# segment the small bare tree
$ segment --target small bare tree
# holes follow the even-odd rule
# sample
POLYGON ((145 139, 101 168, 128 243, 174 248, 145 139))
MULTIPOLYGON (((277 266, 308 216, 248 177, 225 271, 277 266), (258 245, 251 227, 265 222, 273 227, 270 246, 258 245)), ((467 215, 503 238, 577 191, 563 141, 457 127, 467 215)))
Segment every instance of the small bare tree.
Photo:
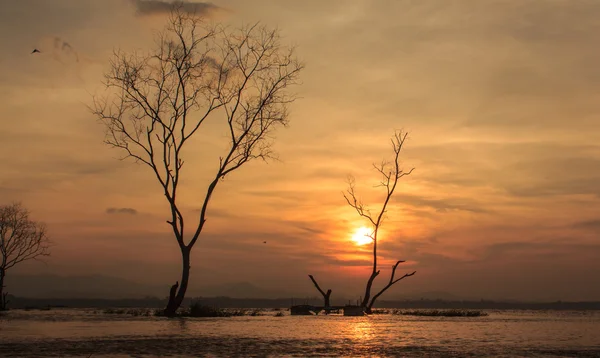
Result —
POLYGON ((49 255, 49 241, 44 224, 33 221, 29 219, 29 212, 18 203, 8 205, 0 206, 0 310, 7 310, 7 293, 3 291, 4 287, 4 281, 7 271, 19 263, 49 255))
POLYGON ((323 291, 317 282, 314 278, 313 275, 309 275, 309 277, 317 289, 323 297, 324 299, 324 307, 327 313, 327 309, 331 307, 330 302, 330 298, 332 291, 331 289, 328 289, 327 292, 323 291))
POLYGON ((288 123, 288 105, 295 99, 286 89, 297 82, 302 65, 296 58, 293 49, 282 46, 278 32, 257 24, 232 30, 218 26, 208 26, 201 18, 188 14, 175 5, 167 26, 157 37, 155 48, 148 54, 115 52, 110 64, 111 68, 105 77, 105 87, 113 93, 105 97, 94 99, 92 113, 106 125, 106 144, 121 150, 125 155, 149 167, 159 183, 170 208, 170 217, 167 222, 171 227, 182 256, 182 274, 166 307, 165 314, 172 316, 181 305, 188 287, 191 251, 205 226, 209 202, 219 182, 229 174, 255 159, 267 160, 272 158, 271 146, 273 130, 288 123), (199 199, 201 207, 196 224, 185 227, 178 194, 184 166, 184 149, 192 137, 200 132, 206 122, 215 120, 222 124, 228 143, 224 151, 215 161, 215 175, 208 184, 204 197, 199 199))
POLYGON ((372 233, 368 236, 373 240, 373 263, 372 272, 367 282, 366 287, 365 294, 361 304, 367 313, 370 313, 377 298, 393 285, 404 278, 414 275, 417 272, 408 273, 400 277, 396 278, 396 270, 399 264, 406 261, 398 261, 393 266, 388 284, 381 289, 377 294, 371 297, 371 291, 374 280, 381 273, 378 269, 377 252, 378 237, 379 231, 385 217, 386 210, 400 179, 405 176, 410 175, 415 168, 405 172, 400 167, 400 163, 399 156, 408 134, 397 130, 391 140, 394 153, 394 161, 391 163, 383 160, 380 164, 373 164, 374 169, 381 175, 382 179, 376 187, 382 187, 386 189, 386 196, 381 209, 377 215, 373 215, 370 211, 357 196, 355 189, 355 183, 352 177, 349 181, 349 187, 344 195, 347 202, 360 216, 368 221, 372 229, 372 233))

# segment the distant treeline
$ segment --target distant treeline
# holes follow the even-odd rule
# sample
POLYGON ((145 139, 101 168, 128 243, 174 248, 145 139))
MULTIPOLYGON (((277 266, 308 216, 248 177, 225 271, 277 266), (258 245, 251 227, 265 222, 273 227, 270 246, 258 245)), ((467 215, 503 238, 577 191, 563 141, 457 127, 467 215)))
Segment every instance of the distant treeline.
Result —
MULTIPOLYGON (((564 302, 560 301, 554 302, 506 302, 486 300, 474 301, 420 300, 379 301, 375 308, 438 309, 502 309, 525 310, 600 310, 600 302, 564 302)), ((129 308, 164 308, 168 300, 154 297, 135 299, 96 299, 78 298, 74 299, 58 298, 45 299, 41 298, 28 298, 9 296, 9 308, 38 308, 57 307, 80 308, 106 308, 110 307, 129 308)), ((322 300, 316 298, 304 299, 285 298, 275 299, 246 299, 225 297, 190 298, 184 301, 183 306, 188 306, 192 302, 198 302, 203 305, 221 308, 287 308, 295 304, 322 305, 322 300)), ((333 303, 344 305, 349 301, 333 303)))

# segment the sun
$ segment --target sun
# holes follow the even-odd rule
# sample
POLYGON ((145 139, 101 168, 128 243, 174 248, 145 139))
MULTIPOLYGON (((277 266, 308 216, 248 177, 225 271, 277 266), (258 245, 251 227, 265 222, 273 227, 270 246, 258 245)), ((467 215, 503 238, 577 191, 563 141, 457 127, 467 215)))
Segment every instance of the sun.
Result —
POLYGON ((363 227, 359 227, 355 232, 351 238, 352 241, 357 245, 365 245, 373 242, 373 240, 368 236, 372 234, 372 232, 369 228, 363 227))

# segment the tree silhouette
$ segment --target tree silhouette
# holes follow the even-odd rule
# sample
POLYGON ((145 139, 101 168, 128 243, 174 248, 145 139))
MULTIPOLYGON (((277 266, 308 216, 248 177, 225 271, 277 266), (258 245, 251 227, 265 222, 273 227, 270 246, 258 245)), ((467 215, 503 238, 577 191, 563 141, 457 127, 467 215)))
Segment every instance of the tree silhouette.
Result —
POLYGON ((176 295, 171 297, 164 312, 171 317, 182 303, 188 286, 190 267, 190 253, 205 226, 210 200, 221 180, 250 161, 257 159, 268 160, 274 156, 271 150, 272 136, 275 129, 288 123, 288 106, 295 98, 286 88, 297 83, 299 73, 304 66, 296 59, 293 48, 282 47, 278 32, 257 24, 233 30, 216 25, 210 27, 202 19, 175 6, 172 11, 167 27, 157 36, 155 48, 148 54, 115 52, 110 63, 110 70, 105 76, 105 85, 110 94, 103 97, 95 97, 91 110, 106 126, 106 143, 121 150, 124 154, 149 167, 159 183, 170 208, 170 217, 167 222, 171 227, 182 256, 182 272, 176 295), (192 139, 212 120, 224 125, 228 146, 214 162, 216 169, 203 197, 199 201, 201 206, 196 225, 185 227, 178 194, 184 166, 183 148, 189 148, 192 139))
POLYGON ((0 310, 5 310, 8 304, 7 297, 7 293, 3 291, 4 287, 4 281, 7 271, 18 264, 25 261, 35 259, 49 255, 49 241, 44 224, 33 221, 29 219, 29 211, 17 202, 9 205, 0 206, 0 310))
POLYGON ((327 292, 323 291, 313 276, 314 275, 308 275, 311 280, 324 299, 324 308, 326 309, 331 307, 330 302, 330 298, 332 291, 331 289, 328 289, 327 292))
POLYGON ((389 283, 381 289, 378 293, 371 297, 372 286, 375 279, 380 273, 378 269, 377 250, 378 238, 379 230, 383 222, 387 208, 399 181, 403 177, 411 174, 414 168, 406 172, 401 169, 399 157, 408 134, 397 130, 391 140, 394 155, 394 159, 392 163, 384 161, 379 164, 373 164, 374 169, 383 177, 377 187, 382 187, 386 189, 386 196, 380 211, 377 215, 372 215, 370 211, 357 196, 355 189, 355 183, 353 178, 349 178, 349 187, 344 195, 347 202, 360 216, 368 221, 372 229, 372 233, 368 236, 373 240, 373 261, 372 272, 367 282, 364 296, 361 305, 367 313, 370 313, 377 298, 393 285, 403 279, 413 275, 417 272, 408 273, 398 278, 395 276, 398 265, 406 261, 398 261, 392 267, 389 283))

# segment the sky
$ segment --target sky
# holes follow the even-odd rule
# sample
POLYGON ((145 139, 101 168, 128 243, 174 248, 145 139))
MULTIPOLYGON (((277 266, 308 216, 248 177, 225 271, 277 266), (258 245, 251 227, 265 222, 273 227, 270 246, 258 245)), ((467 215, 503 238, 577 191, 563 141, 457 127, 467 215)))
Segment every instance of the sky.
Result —
MULTIPOLYGON (((192 253, 191 287, 221 283, 250 282, 264 288, 304 295, 318 295, 307 276, 313 273, 321 285, 336 294, 359 298, 370 273, 370 246, 357 246, 350 238, 364 224, 343 198, 348 175, 354 175, 361 198, 376 211, 385 194, 373 187, 379 180, 371 164, 392 156, 389 139, 397 128, 410 133, 401 156, 403 168, 416 170, 402 180, 390 205, 380 241, 381 273, 376 288, 386 283, 393 262, 406 259, 399 272, 418 271, 386 292, 388 298, 408 293, 439 291, 469 298, 540 300, 600 300, 600 47, 600 2, 580 0, 526 0, 268 1, 216 0, 197 4, 197 8, 207 19, 233 26, 258 22, 280 30, 284 43, 294 45, 304 65, 300 85, 293 88, 299 99, 290 106, 290 127, 277 131, 275 147, 280 161, 250 163, 220 183, 209 208, 207 225, 192 253)), ((158 0, 12 0, 0 2, 0 163, 0 205, 20 200, 31 212, 32 218, 46 223, 53 242, 52 255, 45 263, 31 262, 14 269, 14 274, 107 275, 168 287, 179 278, 181 265, 177 244, 169 231, 167 202, 149 168, 121 158, 121 153, 103 144, 104 130, 87 108, 93 95, 102 90, 101 81, 114 48, 126 51, 151 49, 153 34, 163 26, 167 14, 158 0), (34 47, 43 52, 31 56, 34 47)), ((191 164, 182 179, 186 194, 180 205, 191 220, 196 220, 207 184, 219 161, 211 140, 223 137, 225 128, 214 126, 199 134, 199 141, 185 153, 191 164)))

